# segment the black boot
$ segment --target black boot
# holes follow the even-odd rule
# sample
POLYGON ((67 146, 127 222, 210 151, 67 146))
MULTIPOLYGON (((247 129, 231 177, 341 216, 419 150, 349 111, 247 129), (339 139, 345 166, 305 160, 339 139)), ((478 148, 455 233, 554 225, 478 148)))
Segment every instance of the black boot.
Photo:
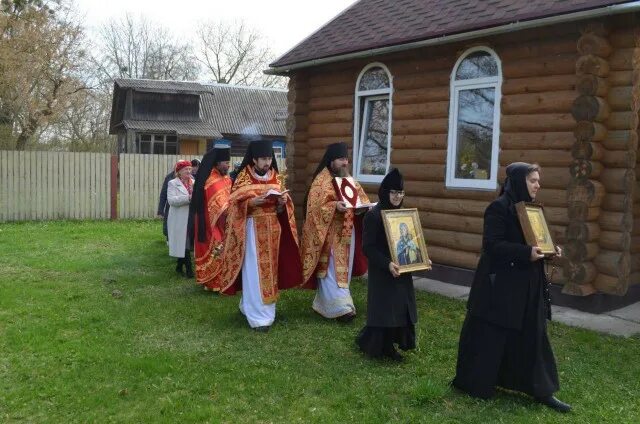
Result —
POLYGON ((565 413, 571 411, 571 406, 559 400, 553 396, 546 396, 544 397, 536 397, 535 399, 537 402, 549 407, 559 412, 565 413))
POLYGON ((182 275, 183 273, 183 265, 184 261, 183 258, 177 258, 177 264, 175 269, 178 274, 182 275))
POLYGON ((185 253, 184 261, 185 265, 185 274, 187 278, 194 278, 194 273, 193 271, 191 259, 188 249, 185 253))

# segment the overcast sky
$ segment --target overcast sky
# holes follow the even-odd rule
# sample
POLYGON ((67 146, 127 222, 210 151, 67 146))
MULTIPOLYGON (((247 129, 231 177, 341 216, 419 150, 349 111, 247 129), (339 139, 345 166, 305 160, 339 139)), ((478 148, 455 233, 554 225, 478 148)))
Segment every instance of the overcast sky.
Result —
POLYGON ((127 12, 135 16, 143 15, 151 21, 173 28, 177 35, 187 37, 192 34, 196 23, 201 20, 214 19, 243 20, 250 26, 259 30, 269 39, 271 48, 277 57, 284 53, 356 1, 357 0, 322 0, 318 1, 300 0, 135 0, 74 0, 80 11, 86 18, 86 24, 90 29, 96 27, 109 18, 123 16, 127 12))

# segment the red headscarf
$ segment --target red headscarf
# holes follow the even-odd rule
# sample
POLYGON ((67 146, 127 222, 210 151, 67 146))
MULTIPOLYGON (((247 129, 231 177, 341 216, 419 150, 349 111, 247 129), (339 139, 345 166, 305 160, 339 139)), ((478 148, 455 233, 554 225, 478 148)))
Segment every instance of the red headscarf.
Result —
POLYGON ((191 195, 193 188, 193 181, 191 175, 187 174, 181 177, 178 174, 180 170, 186 167, 192 167, 191 162, 187 160, 181 160, 176 163, 175 168, 175 172, 178 177, 189 193, 191 195))

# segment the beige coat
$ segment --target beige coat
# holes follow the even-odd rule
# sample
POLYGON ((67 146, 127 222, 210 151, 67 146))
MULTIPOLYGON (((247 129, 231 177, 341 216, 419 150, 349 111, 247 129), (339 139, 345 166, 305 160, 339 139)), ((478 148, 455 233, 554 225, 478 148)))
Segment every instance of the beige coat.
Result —
POLYGON ((186 188, 182 183, 179 178, 175 178, 169 181, 167 189, 167 201, 170 206, 167 221, 169 248, 169 256, 181 258, 185 256, 187 233, 187 229, 189 217, 189 209, 190 197, 186 188))

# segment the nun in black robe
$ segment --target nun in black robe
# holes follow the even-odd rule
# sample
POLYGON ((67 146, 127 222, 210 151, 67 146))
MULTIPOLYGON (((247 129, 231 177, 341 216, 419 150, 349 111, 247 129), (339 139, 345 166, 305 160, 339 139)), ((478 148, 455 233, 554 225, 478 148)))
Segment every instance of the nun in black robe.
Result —
POLYGON ((395 167, 383 180, 378 191, 379 203, 365 214, 363 229, 363 251, 368 260, 368 278, 367 323, 357 337, 356 342, 362 352, 371 357, 378 358, 387 357, 400 362, 403 356, 395 349, 394 343, 403 351, 415 348, 415 325, 417 321, 417 314, 414 288, 411 273, 406 273, 394 278, 389 269, 391 259, 381 214, 382 210, 401 208, 402 200, 396 207, 391 203, 390 190, 403 191, 403 177, 395 167))
POLYGON ((514 205, 520 201, 533 202, 527 183, 527 178, 539 177, 539 167, 519 162, 507 166, 507 178, 499 197, 487 207, 484 216, 483 249, 471 289, 467 306, 467 312, 460 337, 456 371, 453 386, 475 397, 486 398, 493 396, 496 386, 525 393, 533 397, 539 402, 562 412, 570 411, 570 406, 557 400, 553 395, 559 388, 558 377, 555 360, 548 338, 546 320, 551 318, 549 295, 542 256, 537 249, 526 244, 514 205))

